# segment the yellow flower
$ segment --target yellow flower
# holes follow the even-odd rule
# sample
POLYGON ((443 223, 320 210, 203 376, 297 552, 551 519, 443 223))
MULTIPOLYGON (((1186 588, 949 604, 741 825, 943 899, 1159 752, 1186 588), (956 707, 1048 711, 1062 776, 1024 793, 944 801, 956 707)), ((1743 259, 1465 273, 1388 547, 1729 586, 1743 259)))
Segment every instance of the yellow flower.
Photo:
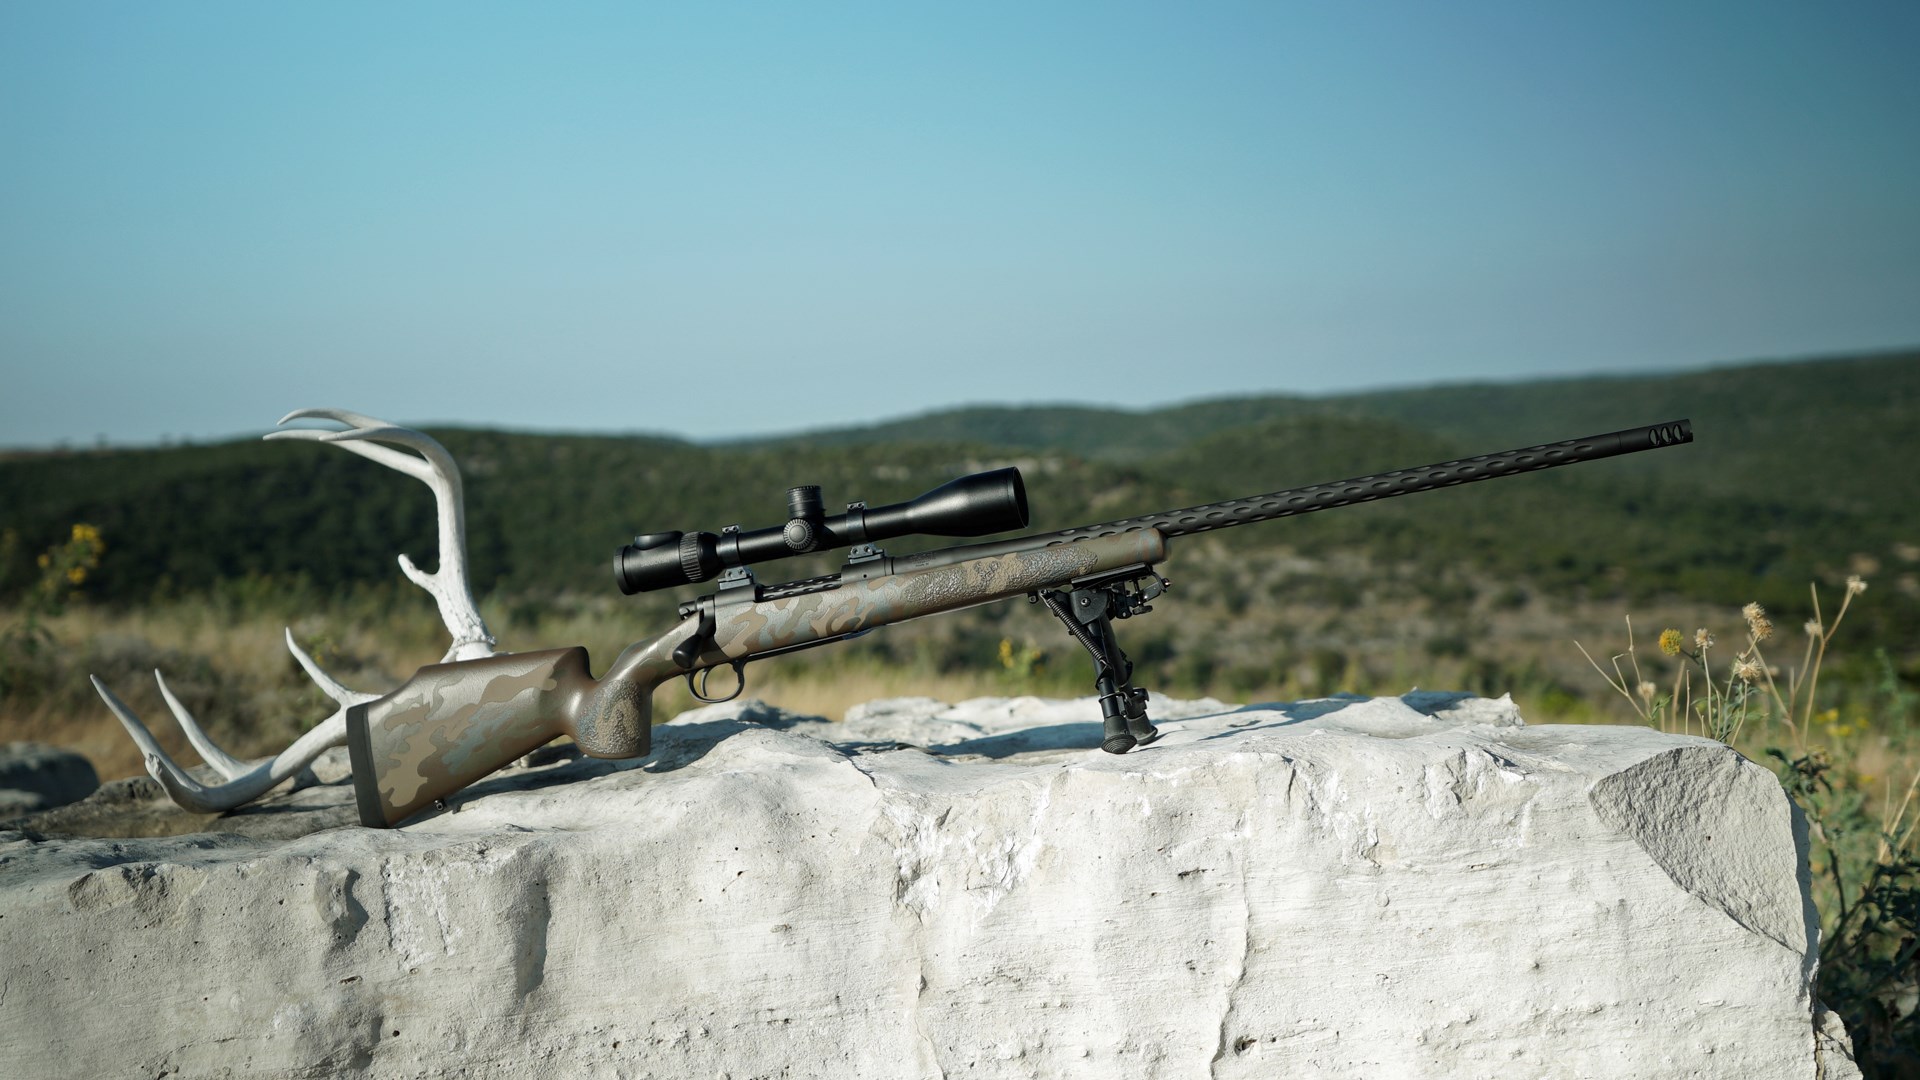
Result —
POLYGON ((999 644, 998 656, 1004 668, 1010 669, 1014 668, 1014 657, 1012 644, 1010 638, 1003 638, 999 644))
POLYGON ((97 528, 89 524, 77 523, 72 526, 71 537, 72 541, 90 543, 98 541, 99 535, 97 528))
POLYGON ((1678 655, 1681 649, 1682 639, 1681 632, 1674 628, 1667 628, 1661 633, 1658 640, 1659 649, 1665 654, 1671 656, 1678 655))
POLYGON ((50 565, 50 554, 42 553, 37 558, 37 562, 38 566, 44 569, 50 565))
POLYGON ((67 578, 72 584, 77 585, 81 584, 85 580, 86 574, 85 568, 81 566, 73 566, 68 569, 66 573, 67 578))

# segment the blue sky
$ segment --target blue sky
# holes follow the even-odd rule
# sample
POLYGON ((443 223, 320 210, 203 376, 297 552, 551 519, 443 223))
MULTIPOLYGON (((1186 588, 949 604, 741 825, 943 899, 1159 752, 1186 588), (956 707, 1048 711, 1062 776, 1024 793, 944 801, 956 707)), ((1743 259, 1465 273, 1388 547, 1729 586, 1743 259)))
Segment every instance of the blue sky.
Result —
POLYGON ((0 446, 205 439, 262 431, 295 406, 334 405, 406 422, 727 436, 887 418, 961 403, 1056 401, 1141 405, 1234 394, 1698 367, 1712 362, 1920 345, 1920 7, 1902 3, 1059 4, 957 5, 5 4, 0 12, 0 446))

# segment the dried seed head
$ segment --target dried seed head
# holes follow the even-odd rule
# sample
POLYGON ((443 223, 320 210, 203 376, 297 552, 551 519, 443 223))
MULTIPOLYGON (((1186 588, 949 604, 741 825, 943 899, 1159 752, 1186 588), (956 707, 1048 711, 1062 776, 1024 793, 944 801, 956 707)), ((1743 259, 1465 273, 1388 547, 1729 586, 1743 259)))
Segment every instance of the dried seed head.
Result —
POLYGON ((1822 635, 1823 631, 1823 627, 1821 621, 1817 619, 1810 619, 1805 622, 1803 628, 1807 635, 1811 637, 1818 637, 1822 635))
POLYGON ((1701 628, 1696 631, 1694 642, 1697 650, 1704 651, 1711 648, 1714 644, 1714 638, 1707 629, 1701 628))
POLYGON ((1658 640, 1658 646, 1663 653, 1670 656, 1679 655, 1683 638, 1676 628, 1669 628, 1662 631, 1658 640))
POLYGON ((1853 596, 1865 592, 1868 584, 1858 574, 1848 576, 1846 580, 1846 591, 1848 596, 1853 596))
POLYGON ((1770 639, 1774 632, 1774 627, 1762 606, 1756 602, 1747 604, 1742 610, 1742 614, 1748 626, 1751 638, 1756 642, 1770 639))
POLYGON ((1734 674, 1740 681, 1751 684, 1759 681, 1764 677, 1765 672, 1761 664, 1754 660, 1743 658, 1735 663, 1734 674))
POLYGON ((1646 681, 1640 681, 1636 689, 1637 694, 1644 703, 1651 704, 1657 692, 1656 684, 1646 681))

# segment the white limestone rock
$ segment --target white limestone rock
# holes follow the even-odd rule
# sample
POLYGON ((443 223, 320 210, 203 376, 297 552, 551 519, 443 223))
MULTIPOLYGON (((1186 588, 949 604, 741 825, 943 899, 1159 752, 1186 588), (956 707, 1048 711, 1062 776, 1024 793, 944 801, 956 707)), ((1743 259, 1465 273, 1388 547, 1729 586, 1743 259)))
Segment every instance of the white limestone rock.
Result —
MULTIPOLYGON (((1804 825, 1769 772, 1715 743, 1636 728, 1524 726, 1511 702, 1417 692, 1395 700, 1342 698, 1240 709, 1154 700, 1164 738, 1122 758, 1102 754, 1092 701, 877 702, 834 724, 748 703, 711 707, 656 728, 656 754, 636 764, 577 761, 503 774, 463 793, 450 810, 389 831, 344 827, 281 840, 203 834, 150 840, 42 840, 0 833, 0 1075, 808 1077, 1453 1077, 1834 1076, 1849 1067, 1831 1028, 1816 1040, 1804 825)), ((350 791, 339 781, 302 791, 292 813, 350 791)))

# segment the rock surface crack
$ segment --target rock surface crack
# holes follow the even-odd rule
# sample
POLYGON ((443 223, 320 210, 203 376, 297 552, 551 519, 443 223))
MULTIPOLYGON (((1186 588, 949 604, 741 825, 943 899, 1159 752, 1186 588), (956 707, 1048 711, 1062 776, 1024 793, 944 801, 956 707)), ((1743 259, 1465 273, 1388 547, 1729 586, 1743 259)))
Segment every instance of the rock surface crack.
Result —
MULTIPOLYGON (((1229 1029, 1234 1013, 1235 996, 1246 979, 1252 949, 1251 928, 1250 882, 1244 859, 1236 858, 1235 863, 1239 873, 1237 895, 1240 901, 1240 923, 1242 946, 1237 969, 1232 980, 1225 989, 1218 1028, 1216 1050, 1210 1061, 1209 1077, 1218 1076, 1218 1065, 1226 1056, 1229 1046, 1229 1029)), ((1236 1053, 1244 1053, 1244 1048, 1236 1044, 1234 1048, 1236 1053)))

